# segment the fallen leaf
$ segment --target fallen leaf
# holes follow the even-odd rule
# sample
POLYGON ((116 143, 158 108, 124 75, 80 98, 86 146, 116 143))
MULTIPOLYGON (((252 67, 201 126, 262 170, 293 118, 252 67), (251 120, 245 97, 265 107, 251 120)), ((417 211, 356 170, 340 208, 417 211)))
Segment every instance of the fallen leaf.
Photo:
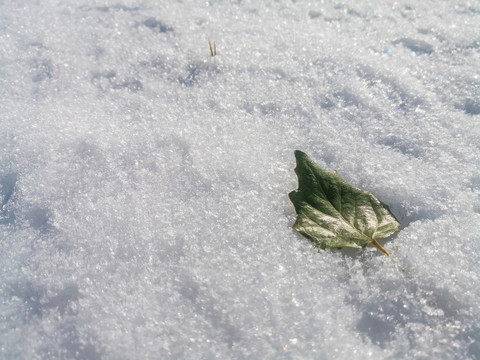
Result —
POLYGON ((313 161, 304 153, 297 150, 295 154, 297 165, 295 169, 299 183, 298 190, 292 191, 289 195, 290 199, 294 205, 298 216, 293 228, 310 239, 321 248, 337 248, 348 247, 361 248, 370 243, 374 244, 383 252, 388 255, 387 251, 378 243, 377 239, 385 238, 398 231, 400 224, 391 213, 387 206, 383 204, 369 192, 358 189, 347 182, 338 174, 324 170, 313 161))

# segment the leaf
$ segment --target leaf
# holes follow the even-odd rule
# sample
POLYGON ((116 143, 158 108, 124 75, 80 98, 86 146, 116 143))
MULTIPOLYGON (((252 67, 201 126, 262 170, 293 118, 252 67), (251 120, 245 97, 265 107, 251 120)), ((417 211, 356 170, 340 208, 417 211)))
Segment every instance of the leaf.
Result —
POLYGON ((340 175, 324 170, 313 161, 304 153, 297 150, 295 154, 297 165, 295 169, 299 183, 298 190, 292 191, 289 195, 298 215, 293 228, 311 240, 322 248, 337 248, 348 247, 361 248, 373 242, 380 250, 389 255, 376 240, 387 237, 399 230, 400 224, 390 212, 387 206, 383 204, 370 193, 359 189, 346 182, 340 175))

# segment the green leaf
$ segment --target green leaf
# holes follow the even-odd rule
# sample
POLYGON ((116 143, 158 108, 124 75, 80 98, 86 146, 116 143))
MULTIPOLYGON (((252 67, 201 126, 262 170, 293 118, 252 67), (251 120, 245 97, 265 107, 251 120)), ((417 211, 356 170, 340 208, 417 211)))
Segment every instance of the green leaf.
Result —
POLYGON ((348 247, 361 248, 373 242, 380 250, 389 255, 376 240, 387 237, 399 230, 400 224, 390 212, 387 206, 383 204, 370 193, 359 189, 346 182, 340 175, 324 170, 313 161, 304 153, 297 150, 295 154, 297 165, 295 169, 299 182, 298 190, 292 191, 289 195, 298 215, 293 228, 310 239, 322 248, 337 248, 348 247))

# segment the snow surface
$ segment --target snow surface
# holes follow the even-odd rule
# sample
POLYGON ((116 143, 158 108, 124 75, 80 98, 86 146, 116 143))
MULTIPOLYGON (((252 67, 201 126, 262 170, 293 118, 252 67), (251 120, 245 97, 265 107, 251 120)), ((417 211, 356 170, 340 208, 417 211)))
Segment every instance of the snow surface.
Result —
POLYGON ((480 173, 480 3, 476 1, 218 1, 88 0, 70 1, 0 0, 0 359, 480 359, 480 173), (360 250, 319 250, 291 228, 296 216, 287 194, 296 188, 294 149, 303 150, 325 168, 336 171, 353 184, 371 192, 390 207, 403 226, 398 235, 382 243, 391 255, 390 259, 371 246, 360 250), (216 43, 218 55, 211 58, 207 37, 216 43))

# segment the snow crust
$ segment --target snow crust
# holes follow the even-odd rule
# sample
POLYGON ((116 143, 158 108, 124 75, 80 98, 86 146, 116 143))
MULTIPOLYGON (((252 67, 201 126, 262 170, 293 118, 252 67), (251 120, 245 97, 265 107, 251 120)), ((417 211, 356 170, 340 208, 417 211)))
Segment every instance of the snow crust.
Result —
POLYGON ((466 1, 237 1, 74 1, 0 1, 0 359, 480 359, 480 283, 479 279, 480 215, 480 4, 466 1), (370 247, 359 250, 320 250, 291 229, 296 213, 286 194, 297 187, 293 150, 301 149, 326 169, 335 170, 354 185, 371 192, 389 206, 402 225, 401 233, 383 243, 391 258, 370 247), (218 55, 211 58, 207 38, 215 42, 218 55))

